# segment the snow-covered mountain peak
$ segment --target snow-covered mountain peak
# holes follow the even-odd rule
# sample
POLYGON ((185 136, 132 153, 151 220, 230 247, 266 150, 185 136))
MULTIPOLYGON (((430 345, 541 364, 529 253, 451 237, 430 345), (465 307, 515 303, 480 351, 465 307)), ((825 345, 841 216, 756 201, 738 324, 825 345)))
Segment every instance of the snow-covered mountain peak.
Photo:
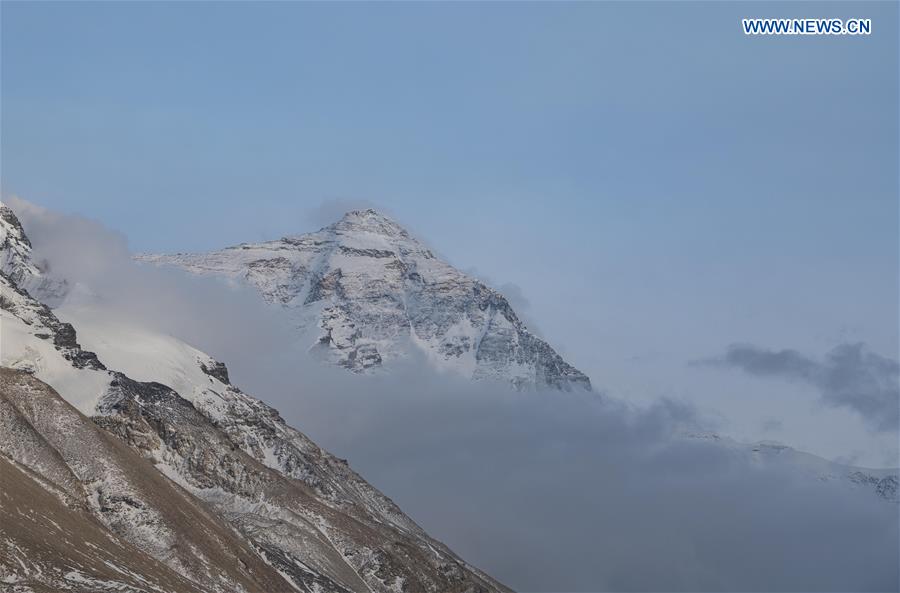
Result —
POLYGON ((139 255, 138 260, 177 266, 194 273, 229 276, 256 288, 268 303, 286 308, 301 332, 315 332, 309 349, 323 358, 357 372, 383 367, 418 348, 435 367, 476 379, 494 379, 508 382, 518 387, 538 387, 591 389, 589 378, 560 357, 548 344, 528 331, 502 293, 469 276, 434 255, 431 250, 392 219, 372 209, 348 211, 339 221, 318 231, 261 243, 246 243, 205 254, 139 255))
MULTIPOLYGON (((409 232, 400 224, 388 216, 373 209, 353 210, 346 213, 337 221, 315 232, 283 237, 279 242, 289 249, 327 245, 330 251, 352 255, 364 251, 384 257, 396 257, 407 258, 412 256, 431 260, 434 256, 424 243, 409 232)), ((271 241, 261 245, 272 245, 271 241)))
POLYGON ((410 239, 409 233, 395 221, 386 215, 370 208, 363 210, 353 210, 345 213, 339 221, 327 227, 339 233, 368 233, 380 235, 390 238, 397 238, 410 239))

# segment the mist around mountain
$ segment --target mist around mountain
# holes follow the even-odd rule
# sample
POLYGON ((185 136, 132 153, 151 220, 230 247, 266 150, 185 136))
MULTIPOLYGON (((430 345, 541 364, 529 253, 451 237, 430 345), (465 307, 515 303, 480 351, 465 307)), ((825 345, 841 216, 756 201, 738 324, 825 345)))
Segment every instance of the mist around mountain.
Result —
MULTIPOLYGON (((156 396, 186 402, 182 421, 128 408, 128 396, 110 401, 124 421, 115 434, 128 435, 130 425, 162 423, 192 435, 224 435, 257 461, 245 461, 258 472, 288 471, 276 448, 265 447, 266 435, 281 425, 265 410, 276 409, 287 425, 295 425, 337 457, 302 456, 311 463, 292 465, 305 484, 342 490, 348 477, 343 458, 429 533, 503 583, 523 591, 667 590, 674 591, 896 590, 898 586, 898 507, 896 503, 896 470, 875 470, 838 465, 776 443, 739 444, 718 433, 714 420, 675 399, 640 408, 602 390, 602 377, 592 377, 595 391, 565 391, 543 385, 514 391, 505 377, 471 378, 460 372, 436 369, 426 350, 412 349, 384 371, 358 373, 308 357, 309 344, 298 340, 294 318, 280 306, 272 307, 241 282, 134 263, 122 239, 96 224, 23 206, 19 211, 44 275, 66 278, 66 296, 49 312, 77 329, 78 343, 134 382, 162 381, 156 396), (207 428, 219 408, 207 385, 241 410, 230 422, 207 428), (330 481, 302 468, 327 470, 330 481), (249 404, 244 389, 266 402, 249 404), (247 430, 266 417, 264 432, 247 430), (206 425, 201 432, 175 421, 206 425), (227 377, 214 362, 227 363, 227 377), (251 434, 263 441, 257 450, 251 434)), ((199 497, 210 464, 204 461, 208 440, 190 456, 182 447, 159 459, 199 497)), ((243 508, 239 524, 248 540, 262 543, 271 519, 234 504, 235 499, 210 495, 203 499, 225 517, 243 508)), ((386 515, 376 498, 367 498, 362 507, 386 515)), ((115 393, 127 395, 131 383, 122 380, 115 393)), ((351 575, 336 581, 354 590, 351 575)))

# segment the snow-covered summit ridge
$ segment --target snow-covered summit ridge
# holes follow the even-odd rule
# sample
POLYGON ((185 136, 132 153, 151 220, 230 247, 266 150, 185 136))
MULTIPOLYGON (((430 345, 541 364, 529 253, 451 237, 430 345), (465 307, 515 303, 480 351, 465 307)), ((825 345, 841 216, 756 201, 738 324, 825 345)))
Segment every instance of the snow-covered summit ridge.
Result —
POLYGON ((418 348, 435 367, 472 378, 502 380, 520 388, 549 387, 564 390, 592 388, 588 377, 567 362, 548 344, 530 332, 501 293, 437 257, 428 247, 391 218, 373 209, 349 211, 338 221, 315 232, 259 243, 245 243, 209 253, 137 256, 141 261, 178 266, 193 273, 226 276, 255 287, 268 303, 286 308, 302 332, 313 332, 309 350, 327 360, 359 373, 387 366, 418 348))
POLYGON ((339 232, 359 233, 363 232, 388 237, 403 237, 415 243, 415 240, 403 227, 386 215, 370 208, 363 210, 352 210, 344 214, 340 220, 326 228, 339 232))

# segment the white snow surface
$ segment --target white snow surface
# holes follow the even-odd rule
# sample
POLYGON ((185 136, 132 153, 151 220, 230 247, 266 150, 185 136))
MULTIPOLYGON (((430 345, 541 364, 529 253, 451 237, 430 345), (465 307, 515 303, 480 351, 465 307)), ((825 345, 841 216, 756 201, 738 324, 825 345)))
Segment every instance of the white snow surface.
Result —
POLYGON ((201 364, 211 365, 216 363, 211 357, 176 338, 124 320, 115 320, 105 315, 101 309, 85 305, 71 306, 64 304, 53 312, 62 320, 70 323, 78 329, 78 338, 82 347, 97 354, 104 364, 138 381, 161 383, 171 388, 192 403, 207 392, 211 383, 220 383, 202 371, 201 364))

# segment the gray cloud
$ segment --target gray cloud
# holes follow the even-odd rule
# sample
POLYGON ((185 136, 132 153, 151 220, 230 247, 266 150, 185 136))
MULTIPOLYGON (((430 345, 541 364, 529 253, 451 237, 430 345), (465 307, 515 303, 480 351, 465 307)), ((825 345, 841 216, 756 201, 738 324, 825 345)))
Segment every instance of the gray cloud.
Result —
MULTIPOLYGON (((512 393, 497 385, 471 383, 430 373, 414 360, 388 376, 358 377, 327 368, 305 368, 301 376, 281 375, 282 385, 266 385, 267 396, 292 421, 342 457, 395 500, 424 527, 474 563, 521 591, 780 591, 892 590, 897 587, 898 509, 862 491, 852 491, 801 476, 787 468, 762 469, 717 442, 679 438, 683 431, 703 428, 703 420, 693 408, 669 399, 643 409, 612 398, 545 392, 512 393), (302 381, 302 397, 290 392, 290 381, 302 381)), ((266 377, 245 377, 248 383, 266 384, 266 377)))
POLYGON ((761 428, 764 432, 777 432, 783 430, 783 423, 780 419, 770 417, 765 419, 762 423, 761 428))
POLYGON ((836 347, 828 353, 823 361, 816 361, 793 350, 772 351, 747 344, 732 344, 723 357, 700 361, 695 364, 739 369, 752 375, 774 377, 805 382, 820 391, 821 401, 828 406, 850 409, 860 414, 872 429, 878 431, 896 431, 900 422, 900 362, 869 351, 863 343, 845 343, 836 347))
POLYGON ((644 408, 594 394, 510 391, 503 385, 470 382, 431 370, 414 356, 388 373, 362 377, 310 362, 279 313, 260 306, 258 297, 220 283, 133 264, 122 237, 86 220, 36 211, 23 215, 23 222, 40 254, 58 274, 94 292, 104 314, 124 316, 179 337, 227 362, 236 385, 276 406, 288 421, 349 462, 429 531, 468 560, 521 591, 880 591, 898 589, 898 508, 863 490, 851 490, 775 468, 762 469, 714 441, 679 438, 684 431, 708 429, 699 411, 671 399, 644 408))

